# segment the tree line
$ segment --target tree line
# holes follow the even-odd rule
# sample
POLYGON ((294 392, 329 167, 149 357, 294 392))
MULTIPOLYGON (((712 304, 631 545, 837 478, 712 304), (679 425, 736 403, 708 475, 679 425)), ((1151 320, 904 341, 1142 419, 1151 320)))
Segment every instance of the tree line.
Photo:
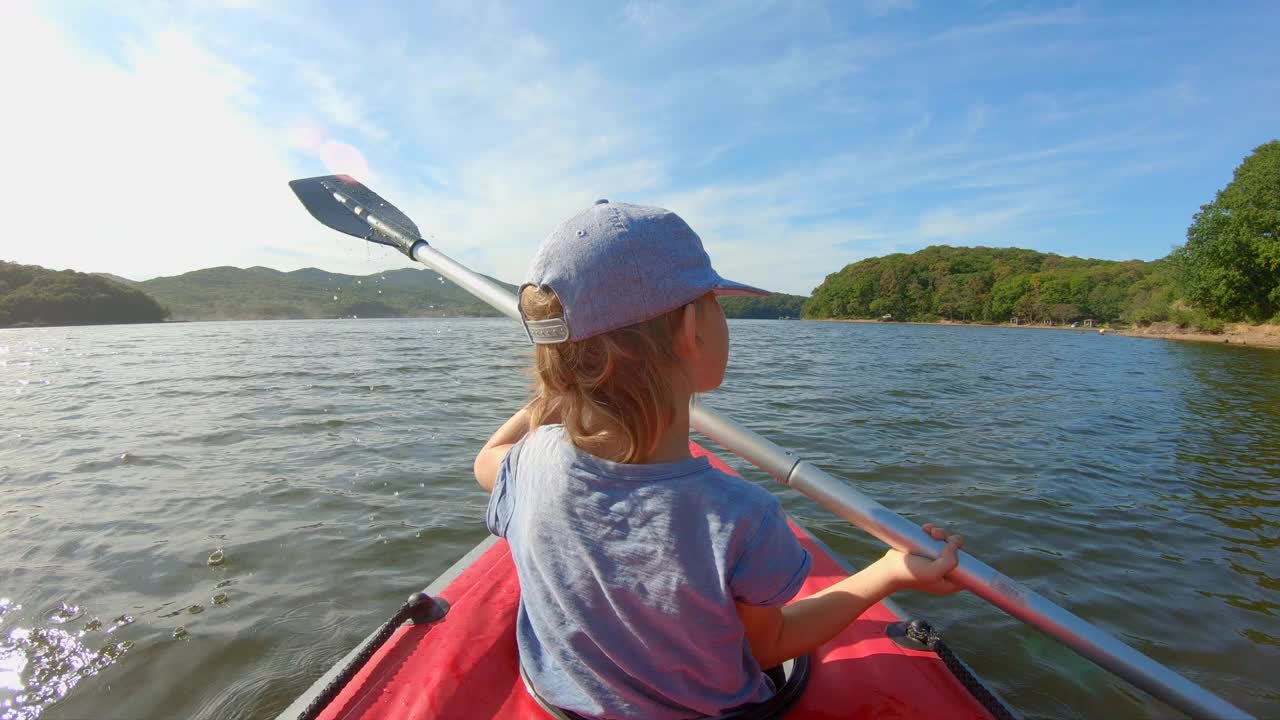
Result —
POLYGON ((897 320, 928 321, 1007 322, 1014 318, 1027 322, 1066 322, 1090 318, 1105 322, 1118 321, 1130 305, 1131 289, 1160 269, 1154 263, 1085 260, 1014 248, 932 246, 911 254, 897 254, 863 260, 827 277, 803 308, 807 318, 879 318, 887 315, 897 320))
POLYGON ((937 321, 1063 323, 1089 319, 1142 325, 1165 321, 1212 330, 1221 329, 1222 322, 1280 320, 1280 140, 1256 148, 1235 171, 1233 180, 1193 217, 1186 243, 1166 258, 1151 262, 1083 259, 1014 248, 932 246, 911 254, 898 254, 862 260, 828 276, 804 305, 804 318, 892 318, 896 320, 937 321))
POLYGON ((764 297, 748 296, 724 296, 719 299, 727 318, 748 319, 780 319, 784 318, 797 319, 801 317, 803 305, 807 297, 780 293, 774 293, 764 297))
POLYGON ((147 294, 100 276, 72 271, 55 271, 36 266, 24 265, 0 261, 0 327, 20 325, 67 325, 157 322, 168 318, 168 311, 147 294))

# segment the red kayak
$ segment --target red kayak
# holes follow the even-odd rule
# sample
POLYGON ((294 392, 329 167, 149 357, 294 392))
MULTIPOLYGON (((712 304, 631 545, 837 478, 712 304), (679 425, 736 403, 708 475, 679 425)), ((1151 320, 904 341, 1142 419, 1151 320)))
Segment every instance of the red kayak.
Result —
MULTIPOLYGON (((491 537, 476 547, 429 587, 427 604, 445 613, 438 619, 427 617, 400 624, 409 607, 347 656, 280 715, 280 719, 361 720, 405 720, 409 719, 474 720, 493 718, 544 720, 551 717, 527 691, 519 672, 515 628, 520 589, 507 542, 491 537)), ((952 655, 949 660, 967 680, 961 682, 940 655, 900 636, 905 616, 891 601, 877 604, 811 656, 805 688, 784 716, 795 720, 832 720, 936 717, 952 719, 1010 717, 1012 713, 952 655), (983 697, 991 711, 974 697, 983 697)), ((791 520, 791 530, 813 557, 812 570, 797 598, 807 597, 849 575, 853 570, 805 529, 791 520)), ((708 455, 716 468, 732 473, 728 466, 696 444, 690 444, 696 455, 708 455)))

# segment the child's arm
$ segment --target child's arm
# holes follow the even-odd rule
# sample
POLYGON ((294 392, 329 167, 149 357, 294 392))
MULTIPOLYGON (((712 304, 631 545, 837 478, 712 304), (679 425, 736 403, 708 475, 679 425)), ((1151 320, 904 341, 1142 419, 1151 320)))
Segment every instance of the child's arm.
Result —
POLYGON ((479 485, 487 491, 492 492, 503 459, 512 446, 525 436, 529 430, 529 420, 527 406, 518 411, 495 432, 479 452, 474 462, 473 468, 475 477, 479 485))
POLYGON ((871 606, 898 590, 915 589, 938 594, 947 594, 961 589, 944 577, 958 565, 957 551, 963 545, 963 538, 927 523, 923 528, 933 538, 947 543, 939 557, 934 560, 893 550, 867 568, 809 597, 784 607, 761 607, 738 603, 737 607, 754 656, 762 669, 771 668, 789 659, 810 653, 835 636, 871 606))

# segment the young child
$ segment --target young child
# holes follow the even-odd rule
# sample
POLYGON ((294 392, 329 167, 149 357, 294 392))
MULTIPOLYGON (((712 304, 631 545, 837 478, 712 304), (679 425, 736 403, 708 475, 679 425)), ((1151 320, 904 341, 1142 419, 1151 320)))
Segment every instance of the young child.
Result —
POLYGON ((924 529, 947 546, 936 561, 892 550, 870 567, 810 597, 783 607, 800 590, 811 560, 793 535, 777 499, 759 486, 713 469, 705 458, 690 457, 689 404, 692 394, 716 389, 724 378, 729 346, 727 325, 716 295, 767 293, 722 279, 713 269, 697 234, 669 210, 602 201, 558 226, 539 248, 519 298, 521 314, 536 349, 535 398, 494 433, 474 461, 478 484, 492 492, 487 512, 488 529, 508 540, 522 589, 517 628, 520 663, 533 689, 549 704, 590 718, 663 720, 713 716, 768 700, 776 689, 762 670, 813 651, 874 604, 897 590, 911 588, 943 594, 957 590, 944 576, 956 566, 961 538, 927 524, 924 529))

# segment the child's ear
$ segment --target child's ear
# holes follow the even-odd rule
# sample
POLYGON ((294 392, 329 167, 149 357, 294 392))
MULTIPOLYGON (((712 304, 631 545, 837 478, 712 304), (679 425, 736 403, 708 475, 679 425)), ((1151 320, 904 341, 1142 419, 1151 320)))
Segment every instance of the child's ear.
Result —
POLYGON ((678 321, 674 330, 674 349, 678 357, 687 360, 696 359, 698 352, 698 313, 697 302, 692 302, 682 307, 679 312, 678 321))

